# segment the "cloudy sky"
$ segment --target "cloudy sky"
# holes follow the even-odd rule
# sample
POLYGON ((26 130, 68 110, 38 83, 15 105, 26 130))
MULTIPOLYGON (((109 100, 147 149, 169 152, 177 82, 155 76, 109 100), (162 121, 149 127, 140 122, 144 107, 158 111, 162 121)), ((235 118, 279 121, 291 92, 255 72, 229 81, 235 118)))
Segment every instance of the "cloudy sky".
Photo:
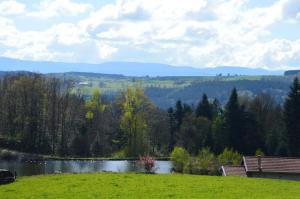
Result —
POLYGON ((32 60, 96 63, 111 61, 130 61, 163 63, 175 65, 188 65, 197 67, 234 66, 258 67, 272 69, 300 68, 300 0, 40 0, 0 0, 0 56, 32 60))

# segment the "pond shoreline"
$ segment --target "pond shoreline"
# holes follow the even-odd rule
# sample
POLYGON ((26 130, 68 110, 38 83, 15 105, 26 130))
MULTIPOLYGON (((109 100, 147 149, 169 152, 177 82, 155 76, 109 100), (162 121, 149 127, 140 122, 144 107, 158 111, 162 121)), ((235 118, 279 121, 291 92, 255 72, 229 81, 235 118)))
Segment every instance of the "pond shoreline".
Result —
MULTIPOLYGON (((4 160, 21 161, 35 161, 54 160, 93 160, 97 161, 102 160, 121 161, 126 160, 130 161, 139 160, 139 158, 137 157, 116 158, 112 157, 64 157, 47 155, 35 154, 22 152, 6 149, 0 149, 0 160, 4 160)), ((171 159, 168 157, 154 157, 155 160, 168 161, 171 159)))
MULTIPOLYGON (((0 162, 0 168, 8 170, 12 172, 16 172, 20 176, 45 175, 60 173, 86 173, 109 172, 119 172, 123 173, 130 172, 145 172, 144 166, 138 162, 140 161, 132 160, 41 160, 21 161, 5 160, 0 162)), ((155 173, 172 173, 172 162, 168 161, 157 160, 154 169, 155 173)))

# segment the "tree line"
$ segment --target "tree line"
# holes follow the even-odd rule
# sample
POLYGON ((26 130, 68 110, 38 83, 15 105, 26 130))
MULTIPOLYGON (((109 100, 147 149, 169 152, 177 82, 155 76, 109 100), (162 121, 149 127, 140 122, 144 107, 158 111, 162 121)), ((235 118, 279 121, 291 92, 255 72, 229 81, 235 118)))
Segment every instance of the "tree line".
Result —
POLYGON ((183 147, 192 155, 196 155, 200 149, 208 148, 218 155, 226 148, 235 150, 246 155, 253 155, 259 149, 268 155, 283 155, 300 156, 300 150, 298 146, 300 142, 300 86, 297 77, 294 81, 283 105, 278 104, 271 95, 262 93, 253 98, 238 94, 237 89, 233 89, 227 103, 223 108, 217 99, 211 100, 205 93, 196 107, 191 106, 178 100, 175 106, 165 110, 159 109, 145 96, 144 92, 138 84, 121 93, 113 100, 109 100, 102 96, 100 91, 96 89, 90 97, 83 96, 80 91, 75 89, 72 82, 36 74, 16 74, 3 76, 0 81, 0 147, 18 150, 33 153, 52 154, 53 155, 86 157, 90 156, 107 157, 137 157, 144 154, 149 154, 155 156, 168 156, 175 146, 183 147))

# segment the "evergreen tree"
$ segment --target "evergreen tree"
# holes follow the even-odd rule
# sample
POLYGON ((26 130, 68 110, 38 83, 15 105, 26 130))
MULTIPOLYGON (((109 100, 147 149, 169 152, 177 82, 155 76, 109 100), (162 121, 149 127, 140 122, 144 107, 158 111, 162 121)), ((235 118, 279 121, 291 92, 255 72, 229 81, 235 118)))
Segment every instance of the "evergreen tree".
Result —
POLYGON ((288 139, 288 143, 290 155, 295 156, 300 156, 300 104, 300 86, 298 78, 295 78, 293 84, 290 89, 290 91, 284 105, 285 110, 284 111, 284 117, 287 135, 288 139))
POLYGON ((237 91, 235 87, 232 91, 230 98, 226 106, 225 113, 225 122, 228 139, 229 143, 227 143, 231 146, 225 146, 231 148, 232 148, 236 150, 241 151, 243 147, 241 141, 242 143, 242 135, 243 131, 242 126, 242 116, 241 109, 239 104, 237 91))
POLYGON ((208 98, 206 94, 203 94, 202 100, 199 103, 196 109, 196 116, 199 117, 204 117, 210 120, 212 120, 213 115, 212 111, 212 107, 208 100, 208 98))
POLYGON ((176 121, 177 125, 176 126, 176 130, 179 130, 183 120, 184 114, 184 112, 182 104, 180 100, 179 99, 176 103, 175 116, 176 121))
POLYGON ((170 136, 169 145, 168 149, 170 153, 173 150, 176 143, 176 124, 174 115, 174 111, 173 108, 169 108, 168 110, 169 122, 169 128, 170 136))
POLYGON ((213 146, 212 148, 215 153, 220 153, 227 147, 225 146, 230 146, 230 143, 228 137, 228 129, 226 129, 226 125, 224 115, 220 115, 213 120, 212 127, 211 126, 212 132, 213 146))
POLYGON ((206 146, 211 147, 212 142, 211 139, 210 131, 211 121, 210 122, 207 118, 201 117, 195 117, 195 115, 190 113, 185 115, 178 137, 179 138, 177 144, 180 146, 182 146, 189 151, 189 153, 193 154, 195 155, 201 148, 206 147, 206 146))
POLYGON ((222 107, 219 101, 217 101, 219 100, 215 98, 211 106, 212 106, 212 118, 214 119, 221 115, 223 112, 222 107))

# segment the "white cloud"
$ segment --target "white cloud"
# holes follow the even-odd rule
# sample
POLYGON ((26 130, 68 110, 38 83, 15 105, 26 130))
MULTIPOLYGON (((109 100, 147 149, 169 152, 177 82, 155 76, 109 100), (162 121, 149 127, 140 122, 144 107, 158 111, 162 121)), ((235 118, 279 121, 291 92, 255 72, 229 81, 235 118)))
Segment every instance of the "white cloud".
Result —
POLYGON ((14 0, 7 0, 9 1, 4 1, 0 2, 0 15, 4 16, 7 15, 16 15, 21 14, 25 12, 25 7, 26 9, 25 5, 14 0))
POLYGON ((99 53, 99 57, 102 59, 106 59, 111 58, 112 55, 115 54, 118 50, 117 48, 104 44, 98 44, 99 53))
POLYGON ((299 61, 300 39, 276 38, 270 30, 273 25, 294 21, 300 19, 300 0, 279 0, 266 7, 249 7, 249 0, 217 0, 213 1, 207 0, 120 0, 97 9, 88 4, 67 0, 45 0, 39 5, 37 10, 27 12, 26 16, 41 17, 45 22, 49 22, 55 16, 55 24, 51 23, 46 29, 38 31, 22 31, 18 29, 14 19, 0 18, 0 43, 8 48, 3 55, 25 58, 53 60, 73 59, 82 62, 97 62, 116 59, 121 60, 160 62, 179 65, 190 65, 211 67, 221 65, 235 65, 253 67, 282 68, 298 66, 299 61), (63 20, 69 16, 76 16, 81 19, 77 21, 63 20))
POLYGON ((38 8, 38 11, 35 11, 28 13, 28 16, 38 17, 47 18, 62 16, 74 16, 85 13, 86 12, 91 8, 91 5, 82 3, 76 3, 71 0, 43 0, 40 4, 38 8))
POLYGON ((89 38, 86 37, 88 37, 87 33, 83 30, 82 30, 75 25, 71 23, 63 23, 56 25, 52 26, 49 30, 47 30, 46 34, 49 34, 50 36, 55 37, 57 43, 58 42, 60 44, 67 45, 71 45, 83 43, 89 38))

